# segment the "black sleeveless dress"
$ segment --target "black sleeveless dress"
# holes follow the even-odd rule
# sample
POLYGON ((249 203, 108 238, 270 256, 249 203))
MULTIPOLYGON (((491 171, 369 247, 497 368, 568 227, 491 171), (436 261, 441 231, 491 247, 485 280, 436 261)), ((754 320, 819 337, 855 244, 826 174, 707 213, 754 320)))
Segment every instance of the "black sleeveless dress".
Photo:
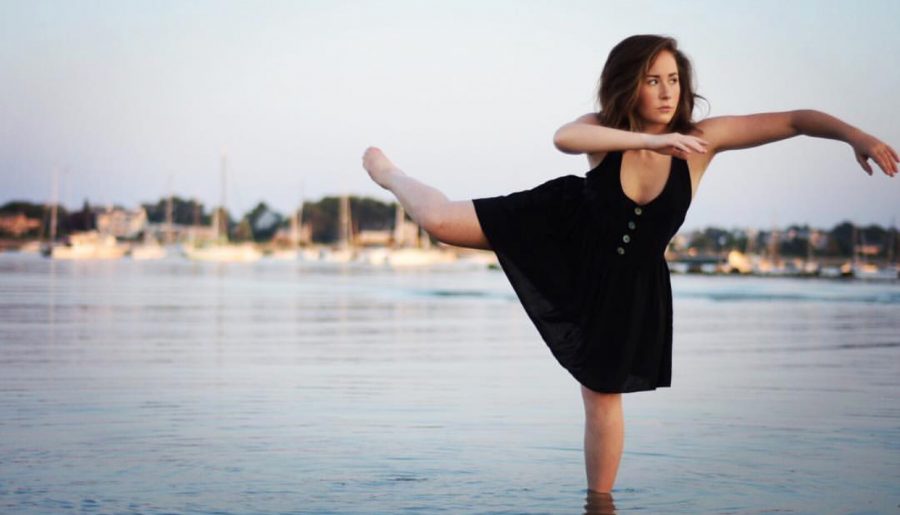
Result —
POLYGON ((663 256, 666 247, 683 222, 693 196, 687 161, 673 156, 665 187, 656 198, 641 206, 625 195, 620 182, 622 152, 612 151, 584 177, 568 175, 552 179, 533 188, 501 196, 473 199, 479 222, 521 304, 558 362, 580 383, 593 391, 611 393, 646 391, 671 386, 672 356, 672 297, 668 266, 663 256))

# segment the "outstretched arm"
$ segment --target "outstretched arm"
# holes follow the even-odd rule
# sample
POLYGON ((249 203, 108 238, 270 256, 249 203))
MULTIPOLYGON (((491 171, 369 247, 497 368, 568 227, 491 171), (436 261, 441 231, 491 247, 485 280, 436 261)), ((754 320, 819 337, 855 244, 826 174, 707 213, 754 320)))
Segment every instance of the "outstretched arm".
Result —
POLYGON ((710 149, 713 154, 730 150, 749 148, 800 135, 840 140, 850 144, 861 167, 872 176, 872 169, 867 160, 872 158, 886 174, 892 177, 898 172, 897 164, 900 160, 895 150, 880 140, 828 114, 814 110, 798 110, 786 112, 764 113, 742 116, 727 116, 711 118, 701 121, 698 125, 704 132, 704 136, 710 143, 710 149))

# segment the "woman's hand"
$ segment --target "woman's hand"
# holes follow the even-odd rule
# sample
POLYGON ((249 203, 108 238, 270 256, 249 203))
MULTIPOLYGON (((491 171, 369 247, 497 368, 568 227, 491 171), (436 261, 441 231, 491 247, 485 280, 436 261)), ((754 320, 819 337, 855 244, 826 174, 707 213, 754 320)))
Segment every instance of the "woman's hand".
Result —
POLYGON ((681 158, 685 158, 693 151, 703 154, 707 152, 706 146, 709 144, 706 140, 693 136, 681 134, 681 133, 656 134, 651 134, 647 135, 647 143, 646 148, 653 150, 661 154, 674 156, 681 158))
POLYGON ((874 160, 887 176, 892 177, 898 173, 898 166, 897 164, 900 160, 896 151, 891 147, 880 140, 866 133, 860 131, 858 135, 850 139, 849 144, 853 147, 856 159, 862 168, 871 176, 873 172, 872 168, 868 162, 870 158, 874 160))

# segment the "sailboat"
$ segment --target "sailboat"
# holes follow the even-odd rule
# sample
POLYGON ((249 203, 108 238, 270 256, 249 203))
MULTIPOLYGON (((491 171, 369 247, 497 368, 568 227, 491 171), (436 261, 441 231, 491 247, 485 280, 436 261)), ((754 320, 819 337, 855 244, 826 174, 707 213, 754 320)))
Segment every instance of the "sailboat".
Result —
MULTIPOLYGON (((145 230, 143 241, 140 245, 133 246, 130 253, 133 260, 156 260, 166 258, 168 249, 159 242, 157 238, 149 234, 149 231, 145 230)), ((169 194, 166 204, 166 211, 165 238, 167 244, 171 243, 171 237, 173 233, 173 221, 174 215, 173 196, 170 183, 169 194)))
POLYGON ((48 239, 41 242, 39 252, 46 257, 51 257, 53 248, 57 245, 58 212, 59 198, 59 183, 58 170, 54 167, 50 208, 49 231, 48 239))
POLYGON ((54 259, 80 260, 89 259, 118 259, 123 257, 128 249, 127 245, 118 243, 115 237, 109 234, 102 234, 97 231, 93 230, 84 232, 70 234, 68 238, 68 245, 53 246, 50 251, 50 256, 54 259))
MULTIPOLYGON (((892 222, 891 230, 889 236, 889 244, 886 245, 888 253, 887 265, 880 268, 877 264, 868 262, 868 260, 862 261, 857 257, 857 245, 856 238, 854 238, 854 259, 851 270, 852 276, 857 279, 870 280, 898 280, 898 271, 897 266, 893 261, 893 254, 895 243, 894 239, 896 231, 892 222)), ((859 230, 859 235, 862 242, 862 246, 865 247, 865 234, 859 230)), ((856 228, 854 224, 854 234, 857 234, 856 228)))
POLYGON ((421 227, 417 227, 416 242, 412 245, 406 245, 402 228, 405 223, 405 214, 402 206, 398 203, 396 208, 395 241, 400 247, 392 249, 387 255, 386 263, 393 268, 423 267, 449 264, 457 261, 457 254, 449 249, 433 246, 429 234, 421 227))
POLYGON ((228 242, 227 219, 225 208, 226 176, 226 158, 223 154, 221 162, 222 189, 221 194, 221 207, 214 211, 213 222, 217 237, 214 243, 207 245, 201 245, 191 244, 184 247, 184 251, 188 258, 199 261, 222 262, 253 262, 259 260, 262 256, 262 252, 251 243, 235 244, 228 242))
POLYGON ((128 249, 127 245, 120 244, 113 235, 92 230, 69 234, 66 243, 62 244, 56 241, 58 220, 58 175, 54 172, 53 201, 51 209, 50 232, 49 240, 42 250, 42 255, 59 260, 106 260, 123 258, 128 249))
POLYGON ((301 199, 300 207, 294 212, 290 218, 289 248, 280 250, 276 250, 272 252, 271 257, 277 260, 283 260, 288 261, 297 260, 300 255, 299 248, 303 203, 301 199))
POLYGON ((810 229, 807 237, 806 250, 806 258, 802 264, 801 275, 810 277, 819 276, 821 269, 821 264, 815 259, 813 241, 814 237, 818 231, 814 229, 810 229))
POLYGON ((290 219, 289 241, 290 245, 289 249, 278 250, 274 251, 271 256, 273 259, 290 261, 299 260, 307 262, 312 261, 314 262, 319 260, 319 250, 314 248, 301 246, 301 241, 309 242, 307 238, 303 236, 303 219, 302 215, 304 206, 304 196, 301 192, 301 198, 299 206, 290 219))
POLYGON ((320 260, 327 263, 345 264, 354 260, 357 256, 352 244, 352 233, 351 216, 349 196, 345 194, 341 196, 339 207, 339 238, 337 247, 327 249, 323 249, 320 260))
MULTIPOLYGON (((166 248, 155 237, 150 234, 149 230, 145 227, 144 235, 142 243, 131 248, 130 254, 132 259, 141 261, 146 260, 157 260, 165 258, 167 254, 166 248)), ((171 229, 172 199, 171 194, 167 202, 166 214, 167 226, 166 233, 170 235, 171 229)))

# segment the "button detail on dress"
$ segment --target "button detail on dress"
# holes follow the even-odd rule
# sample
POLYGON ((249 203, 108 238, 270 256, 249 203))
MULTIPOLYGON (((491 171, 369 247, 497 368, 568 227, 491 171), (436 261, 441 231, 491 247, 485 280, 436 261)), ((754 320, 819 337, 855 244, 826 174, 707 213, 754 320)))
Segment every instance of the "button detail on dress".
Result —
POLYGON ((630 236, 626 234, 622 237, 623 242, 628 243, 630 240, 630 236))
POLYGON ((622 255, 625 253, 625 249, 623 247, 619 246, 617 249, 618 254, 622 255))
POLYGON ((632 230, 635 229, 636 225, 633 221, 629 221, 628 224, 628 228, 632 230))
POLYGON ((639 216, 640 215, 642 214, 642 208, 640 207, 635 207, 634 209, 634 213, 639 216))

